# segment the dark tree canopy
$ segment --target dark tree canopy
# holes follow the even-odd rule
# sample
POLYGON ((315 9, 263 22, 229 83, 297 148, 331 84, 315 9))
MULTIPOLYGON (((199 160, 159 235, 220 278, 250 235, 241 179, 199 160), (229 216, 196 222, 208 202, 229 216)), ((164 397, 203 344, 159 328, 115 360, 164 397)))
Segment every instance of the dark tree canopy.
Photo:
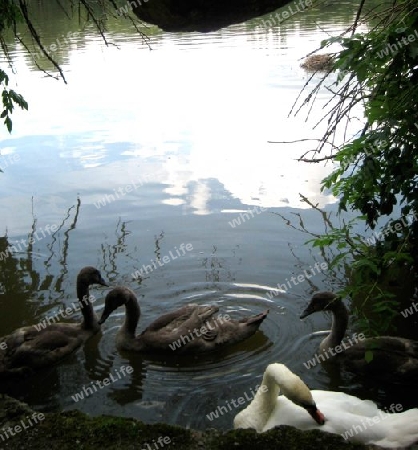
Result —
POLYGON ((205 32, 222 28, 232 24, 246 21, 263 15, 269 13, 290 3, 294 4, 294 9, 302 10, 312 5, 312 0, 300 0, 296 3, 289 0, 196 0, 138 0, 130 2, 135 14, 142 20, 149 23, 155 24, 164 30, 169 31, 198 31, 205 32))

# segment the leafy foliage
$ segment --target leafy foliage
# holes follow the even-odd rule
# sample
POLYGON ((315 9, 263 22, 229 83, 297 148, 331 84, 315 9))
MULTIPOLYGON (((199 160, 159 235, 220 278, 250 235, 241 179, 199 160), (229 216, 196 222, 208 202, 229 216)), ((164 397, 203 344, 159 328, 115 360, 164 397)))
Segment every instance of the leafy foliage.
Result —
MULTIPOLYGON (((411 298, 417 286, 418 246, 418 72, 418 4, 412 0, 395 0, 391 6, 374 17, 365 15, 364 20, 375 25, 363 35, 355 32, 361 18, 363 1, 350 34, 323 41, 322 47, 338 42, 342 49, 336 56, 333 70, 338 71, 334 94, 335 104, 330 107, 323 120, 327 120, 327 129, 322 140, 311 156, 312 163, 332 158, 338 164, 333 172, 322 181, 322 190, 329 189, 339 200, 339 211, 359 211, 359 217, 336 228, 327 224, 328 231, 323 235, 314 237, 309 242, 323 251, 332 249, 338 253, 328 263, 334 271, 343 270, 347 278, 340 293, 352 297, 358 325, 368 334, 380 334, 390 329, 394 319, 399 315, 399 297, 411 298), (360 129, 340 147, 333 147, 330 157, 317 156, 341 127, 353 122, 360 103, 363 107, 364 115, 360 129), (381 229, 367 240, 352 230, 361 223, 371 230, 381 229), (381 226, 385 216, 387 224, 381 226)), ((326 81, 325 76, 312 92, 317 92, 320 85, 326 81)), ((304 103, 309 103, 314 96, 310 93, 304 103)))
POLYGON ((391 222, 379 232, 367 238, 364 234, 356 230, 365 217, 359 216, 345 221, 341 212, 335 217, 333 212, 325 212, 311 202, 306 197, 302 196, 302 200, 319 213, 324 224, 325 234, 312 233, 305 224, 300 214, 296 214, 298 221, 297 226, 277 212, 291 227, 310 236, 307 243, 319 250, 329 269, 329 275, 339 294, 344 297, 349 297, 353 299, 353 312, 356 318, 356 323, 359 328, 368 335, 377 335, 388 332, 393 331, 393 320, 399 316, 399 304, 396 298, 400 291, 400 283, 404 289, 411 279, 411 268, 413 261, 410 253, 401 245, 395 247, 390 243, 397 244, 405 241, 398 233, 409 233, 408 221, 401 222, 397 221, 391 222))
POLYGON ((11 27, 15 27, 17 22, 21 20, 21 16, 19 8, 14 0, 3 0, 0 4, 0 34, 6 29, 11 27))
POLYGON ((13 111, 15 103, 21 108, 27 110, 28 108, 28 104, 21 95, 17 93, 13 90, 7 88, 9 80, 8 75, 4 71, 0 69, 0 84, 3 88, 2 95, 3 110, 0 116, 3 120, 10 134, 12 130, 12 121, 10 116, 13 111))
POLYGON ((365 125, 356 138, 342 147, 335 157, 341 166, 323 181, 323 188, 331 188, 334 194, 340 196, 340 207, 345 210, 348 205, 366 215, 366 223, 373 229, 381 216, 393 214, 395 205, 400 205, 402 216, 418 210, 418 156, 416 150, 418 143, 418 12, 414 5, 411 11, 407 10, 400 21, 393 22, 387 27, 369 32, 365 35, 357 35, 339 40, 343 48, 339 55, 336 67, 341 70, 355 74, 357 83, 359 83, 365 110, 365 125))
MULTIPOLYGON (((0 69, 0 86, 2 86, 2 99, 3 109, 0 117, 4 120, 4 124, 10 133, 12 130, 12 121, 10 116, 13 111, 15 103, 23 109, 28 109, 28 105, 22 96, 13 90, 8 88, 9 78, 7 74, 4 70, 0 69)), ((19 9, 15 1, 11 0, 5 0, 0 3, 0 45, 7 58, 8 56, 7 46, 4 40, 3 33, 10 28, 16 29, 16 23, 22 20, 22 17, 19 9)))

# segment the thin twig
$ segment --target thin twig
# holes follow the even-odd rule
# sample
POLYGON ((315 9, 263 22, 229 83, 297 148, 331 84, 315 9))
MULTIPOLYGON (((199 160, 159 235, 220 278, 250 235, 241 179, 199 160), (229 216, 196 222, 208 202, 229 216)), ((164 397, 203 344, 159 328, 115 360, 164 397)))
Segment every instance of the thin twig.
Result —
POLYGON ((30 31, 32 36, 40 48, 42 52, 45 56, 53 65, 56 68, 64 82, 67 84, 64 74, 60 66, 56 62, 49 54, 44 47, 37 32, 29 18, 26 4, 24 0, 19 0, 19 6, 25 21, 30 31))

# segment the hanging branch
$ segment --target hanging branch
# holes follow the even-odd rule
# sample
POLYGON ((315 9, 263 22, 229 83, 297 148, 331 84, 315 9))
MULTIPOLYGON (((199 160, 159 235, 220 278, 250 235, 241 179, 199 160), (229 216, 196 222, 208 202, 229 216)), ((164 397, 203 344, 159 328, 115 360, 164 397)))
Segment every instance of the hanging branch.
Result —
POLYGON ((366 0, 361 0, 361 2, 357 11, 356 17, 354 23, 352 27, 352 37, 355 33, 356 29, 357 29, 360 17, 362 11, 366 0))
POLYGON ((97 29, 103 40, 107 47, 111 44, 107 41, 105 34, 105 30, 99 22, 95 16, 94 12, 86 0, 79 0, 80 2, 85 8, 88 14, 91 18, 96 26, 97 29))
MULTIPOLYGON (((39 70, 44 73, 46 77, 48 77, 56 79, 56 80, 60 78, 59 77, 52 74, 40 66, 36 60, 37 59, 33 59, 33 62, 38 69, 39 70)), ((30 49, 29 49, 27 45, 20 36, 16 36, 17 39, 20 44, 25 48, 28 53, 32 55, 32 53, 30 49)), ((66 82, 65 80, 64 78, 64 82, 66 82)))
POLYGON ((42 52, 45 56, 53 65, 59 73, 65 84, 67 84, 64 74, 61 68, 57 62, 51 57, 44 47, 37 32, 29 18, 26 4, 24 0, 19 0, 19 6, 23 16, 26 24, 32 36, 40 48, 42 52))

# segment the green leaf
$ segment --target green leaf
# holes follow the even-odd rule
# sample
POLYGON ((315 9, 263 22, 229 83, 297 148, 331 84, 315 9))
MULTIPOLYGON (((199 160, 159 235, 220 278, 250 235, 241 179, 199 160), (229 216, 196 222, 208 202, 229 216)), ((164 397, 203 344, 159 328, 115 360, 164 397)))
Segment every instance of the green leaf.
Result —
MULTIPOLYGON (((16 104, 22 109, 27 110, 28 108, 28 104, 22 96, 11 89, 7 89, 8 80, 8 76, 4 71, 0 69, 0 82, 3 86, 3 90, 1 95, 2 99, 3 106, 3 110, 0 115, 0 118, 4 118, 4 123, 10 134, 12 130, 12 121, 9 116, 13 111, 16 104)), ((0 25, 1 23, 1 17, 0 19, 0 25)))
POLYGON ((369 259, 363 258, 358 260, 352 265, 357 269, 357 270, 363 268, 361 267, 366 267, 371 269, 373 273, 379 274, 380 272, 380 270, 378 266, 372 261, 369 259))
POLYGON ((10 134, 12 130, 12 122, 10 118, 8 117, 6 117, 5 121, 4 121, 9 132, 10 134))
POLYGON ((370 350, 366 350, 365 355, 365 359, 367 363, 370 363, 373 359, 373 352, 370 350))

